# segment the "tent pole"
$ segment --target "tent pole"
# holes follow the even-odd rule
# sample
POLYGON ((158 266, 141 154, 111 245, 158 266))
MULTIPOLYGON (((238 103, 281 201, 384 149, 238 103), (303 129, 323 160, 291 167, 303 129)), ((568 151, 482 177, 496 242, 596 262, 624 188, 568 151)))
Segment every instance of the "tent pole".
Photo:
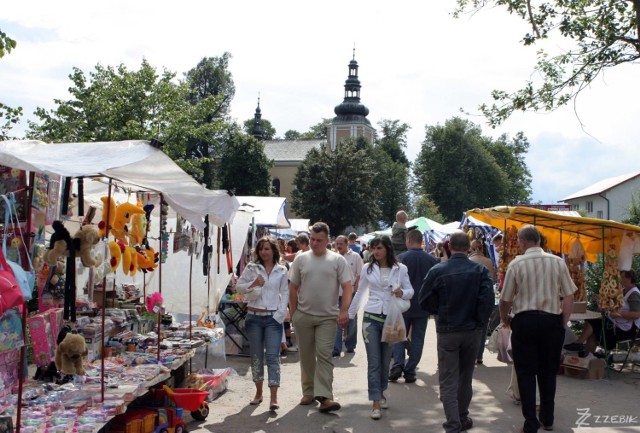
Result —
MULTIPOLYGON (((159 222, 160 258, 158 266, 159 278, 159 288, 158 290, 161 295, 162 293, 162 258, 164 253, 163 248, 163 233, 162 231, 164 226, 163 223, 167 222, 162 220, 167 219, 163 214, 162 208, 163 204, 163 195, 161 192, 160 197, 160 211, 159 222)), ((162 315, 162 308, 160 308, 158 312, 157 325, 157 357, 158 361, 160 360, 161 344, 161 339, 160 330, 162 315)))
MULTIPOLYGON (((105 398, 105 385, 104 387, 105 379, 105 337, 104 326, 106 319, 106 308, 107 278, 107 274, 103 271, 102 294, 102 302, 101 317, 102 321, 101 332, 101 402, 104 402, 105 398)), ((112 198, 112 179, 109 178, 107 203, 110 203, 112 198)), ((106 224, 105 229, 105 239, 108 239, 110 229, 109 224, 106 224)), ((111 206, 107 205, 107 210, 106 221, 110 221, 110 214, 111 206)), ((115 294, 115 281, 114 283, 114 296, 115 294)))

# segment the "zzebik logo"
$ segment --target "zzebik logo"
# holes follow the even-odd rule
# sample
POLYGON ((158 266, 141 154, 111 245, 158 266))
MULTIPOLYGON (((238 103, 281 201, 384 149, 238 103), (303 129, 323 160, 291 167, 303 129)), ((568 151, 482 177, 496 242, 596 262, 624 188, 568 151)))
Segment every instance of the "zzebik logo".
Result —
POLYGON ((577 408, 578 419, 575 423, 577 427, 598 427, 607 425, 611 426, 612 425, 620 426, 625 425, 640 425, 640 416, 636 415, 616 414, 612 415, 592 414, 590 408, 577 408))

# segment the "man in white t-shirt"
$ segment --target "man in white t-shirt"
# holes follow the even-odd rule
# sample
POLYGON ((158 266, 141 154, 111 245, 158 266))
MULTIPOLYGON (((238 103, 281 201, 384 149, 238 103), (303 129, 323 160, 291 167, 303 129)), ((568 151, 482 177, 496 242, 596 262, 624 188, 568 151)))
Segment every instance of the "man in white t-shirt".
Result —
POLYGON ((333 400, 333 363, 331 355, 338 324, 341 328, 348 325, 348 310, 352 297, 351 271, 347 262, 340 254, 330 251, 326 247, 329 241, 329 227, 324 223, 315 223, 311 228, 310 244, 311 250, 297 256, 291 266, 289 287, 290 291, 289 306, 297 337, 300 356, 301 381, 303 396, 299 404, 310 405, 316 400, 320 402, 319 412, 339 411, 341 405, 333 400), (341 304, 338 305, 339 290, 340 286, 343 291, 341 304))
MULTIPOLYGON (((363 265, 363 261, 359 254, 350 248, 348 242, 348 237, 341 235, 336 237, 334 244, 337 252, 344 257, 349 265, 352 275, 351 279, 354 295, 357 290, 360 275, 363 265)), ((345 347, 347 353, 354 353, 357 342, 357 314, 354 318, 349 320, 346 334, 345 347)), ((335 341, 332 356, 339 357, 342 351, 342 340, 343 332, 342 328, 338 327, 335 341)), ((339 299, 342 297, 342 290, 340 290, 339 299)))

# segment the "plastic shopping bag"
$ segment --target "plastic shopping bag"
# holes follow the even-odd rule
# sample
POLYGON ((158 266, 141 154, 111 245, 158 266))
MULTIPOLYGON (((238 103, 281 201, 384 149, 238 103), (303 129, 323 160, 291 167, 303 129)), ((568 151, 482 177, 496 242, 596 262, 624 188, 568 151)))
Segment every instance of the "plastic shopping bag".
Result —
POLYGON ((500 328, 496 345, 497 349, 498 355, 497 354, 498 361, 510 364, 513 363, 510 338, 511 338, 511 328, 500 328))
POLYGON ((402 301, 400 298, 393 296, 389 301, 387 309, 387 316, 384 323, 381 341, 386 343, 393 344, 407 340, 406 339, 406 330, 401 308, 398 301, 402 301))

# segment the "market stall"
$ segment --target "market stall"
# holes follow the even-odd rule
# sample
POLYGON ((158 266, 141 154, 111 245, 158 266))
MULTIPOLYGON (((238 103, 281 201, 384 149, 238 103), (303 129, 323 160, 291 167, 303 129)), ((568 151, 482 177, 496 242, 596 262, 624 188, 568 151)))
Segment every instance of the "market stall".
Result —
MULTIPOLYGON (((28 206, 36 199, 46 202, 46 197, 37 197, 35 191, 38 180, 50 186, 55 184, 65 191, 61 195, 51 196, 62 201, 61 207, 55 206, 50 215, 34 213, 35 220, 25 224, 28 233, 36 233, 44 239, 43 228, 52 222, 46 219, 60 212, 60 208, 67 208, 70 200, 72 179, 75 179, 80 205, 74 218, 67 219, 71 226, 79 224, 84 214, 84 200, 82 187, 86 178, 101 179, 106 184, 104 217, 109 221, 109 215, 116 207, 106 206, 112 199, 113 188, 119 188, 137 194, 144 193, 156 199, 157 235, 158 269, 155 289, 143 283, 143 287, 157 293, 162 293, 162 263, 167 260, 169 235, 166 209, 171 208, 195 230, 212 230, 214 226, 222 226, 231 221, 239 205, 237 199, 225 191, 210 191, 201 186, 190 176, 184 172, 159 149, 144 141, 127 141, 111 143, 76 143, 50 144, 34 141, 0 142, 0 164, 18 172, 25 171, 38 174, 39 178, 32 177, 29 186, 29 197, 24 201, 28 206)), ((85 322, 76 329, 94 329, 100 350, 102 378, 97 385, 104 402, 105 340, 105 331, 116 322, 129 324, 127 311, 105 317, 106 308, 102 308, 102 323, 94 327, 85 322)), ((43 323, 42 333, 51 346, 50 336, 55 334, 52 325, 59 327, 61 323, 60 309, 50 308, 49 313, 36 323, 43 323)), ((223 271, 207 278, 210 291, 212 279, 214 290, 225 288, 230 278, 229 269, 225 266, 223 271)), ((172 356, 162 362, 171 365, 181 364, 192 355, 188 348, 183 348, 184 355, 172 356)), ((161 370, 144 372, 136 389, 144 389, 150 378, 160 376, 161 370)), ((191 271, 189 280, 171 291, 187 288, 191 294, 191 271)), ((157 337, 157 351, 150 350, 150 355, 160 359, 160 339, 157 337)), ((65 304, 65 318, 76 322, 74 304, 73 317, 68 317, 65 304)), ((155 315, 159 327, 162 316, 158 310, 155 315)), ((109 223, 103 236, 108 239, 110 227, 109 223)), ((87 266, 90 281, 94 267, 87 266)), ((20 393, 18 399, 18 422, 20 419, 20 393)), ((126 247, 120 251, 137 254, 126 247)), ((107 293, 106 274, 103 289, 107 293)), ((121 340, 126 348, 127 341, 122 336, 121 340)), ((28 244, 31 238, 27 237, 23 240, 28 244)), ((138 361, 145 357, 134 355, 138 361)), ((31 210, 24 212, 31 218, 31 210)), ((211 256, 210 249, 203 256, 211 256)), ((210 260, 203 260, 203 264, 210 264, 210 260)), ((60 223, 55 230, 62 231, 60 223)), ((131 220, 127 211, 127 223, 131 220)), ((178 355, 179 350, 175 350, 173 355, 178 355)), ((102 306, 106 307, 104 296, 102 306)), ((183 296, 181 305, 185 305, 183 296)))

